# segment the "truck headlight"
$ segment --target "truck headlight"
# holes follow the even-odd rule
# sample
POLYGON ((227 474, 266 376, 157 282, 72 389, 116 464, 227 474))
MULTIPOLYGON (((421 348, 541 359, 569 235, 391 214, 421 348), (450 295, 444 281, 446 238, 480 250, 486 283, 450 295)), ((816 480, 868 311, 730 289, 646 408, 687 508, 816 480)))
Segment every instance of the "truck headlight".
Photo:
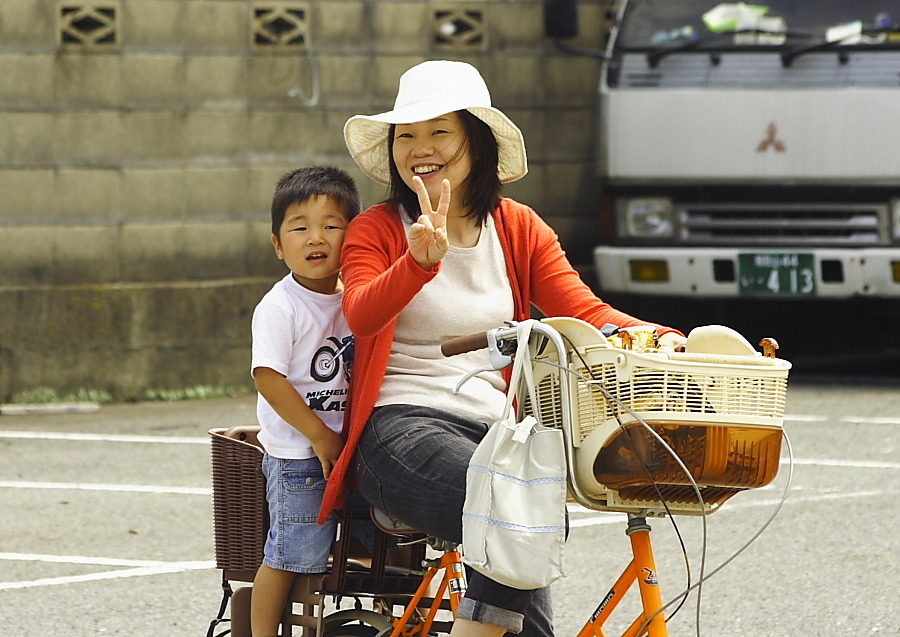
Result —
POLYGON ((671 200, 664 198, 635 198, 631 199, 620 200, 619 213, 619 224, 620 232, 630 237, 647 238, 660 238, 673 236, 673 208, 671 200))

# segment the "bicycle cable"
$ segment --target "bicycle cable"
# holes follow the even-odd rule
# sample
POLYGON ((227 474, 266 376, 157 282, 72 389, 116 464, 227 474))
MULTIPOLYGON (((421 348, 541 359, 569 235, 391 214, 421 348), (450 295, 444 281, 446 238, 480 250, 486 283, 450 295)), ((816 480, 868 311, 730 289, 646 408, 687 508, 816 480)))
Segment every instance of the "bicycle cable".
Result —
MULTIPOLYGON (((769 517, 757 531, 745 544, 740 547, 726 560, 708 574, 700 581, 695 584, 692 588, 699 586, 704 582, 707 581, 729 564, 751 545, 768 527, 778 514, 786 501, 792 481, 794 464, 793 463, 793 452, 789 437, 786 432, 782 432, 787 447, 788 459, 788 477, 786 485, 781 497, 775 509, 769 517)), ((673 600, 664 605, 663 610, 676 600, 673 600)))
MULTIPOLYGON (((679 529, 663 498, 658 486, 638 453, 636 457, 641 465, 658 495, 671 521, 685 558, 688 583, 685 589, 648 618, 635 634, 641 634, 653 618, 677 602, 680 602, 672 615, 666 618, 666 622, 676 615, 686 601, 691 591, 697 589, 696 629, 698 637, 700 637, 700 618, 702 585, 723 569, 747 549, 768 527, 778 514, 786 501, 793 479, 793 453, 788 434, 782 430, 782 434, 787 446, 788 458, 788 479, 780 500, 772 514, 754 534, 726 560, 707 574, 705 572, 707 548, 707 514, 699 487, 690 472, 675 452, 657 432, 617 397, 607 390, 600 379, 590 378, 576 371, 546 360, 536 360, 541 363, 558 368, 579 378, 590 386, 594 386, 605 396, 631 415, 638 423, 649 431, 672 457, 689 479, 701 505, 702 533, 700 577, 696 583, 690 584, 691 579, 689 561, 683 539, 679 529)), ((591 368, 571 341, 563 336, 586 369, 590 372, 591 368)), ((617 414, 616 418, 620 428, 636 451, 634 443, 617 414)))
MULTIPOLYGON (((701 508, 703 525, 701 554, 705 557, 707 532, 706 512, 699 486, 694 479, 691 473, 674 451, 656 432, 626 405, 603 386, 601 379, 589 378, 573 370, 567 369, 556 363, 539 360, 537 361, 561 369, 578 377, 590 386, 594 387, 619 406, 630 414, 658 440, 666 451, 670 454, 690 481, 700 504, 701 508)), ((631 436, 617 415, 616 419, 620 429, 623 433, 631 446, 637 460, 657 494, 680 544, 685 563, 687 584, 685 588, 688 592, 691 588, 691 573, 690 562, 683 538, 674 516, 671 512, 659 487, 653 478, 649 469, 643 461, 631 436)), ((687 591, 681 598, 681 602, 666 621, 677 614, 686 602, 688 597, 687 591)), ((585 368, 589 373, 591 369, 578 351, 573 347, 575 353, 581 361, 585 368)), ((654 618, 659 611, 647 619, 642 629, 654 618)), ((704 559, 701 564, 701 577, 703 572, 704 559)), ((571 346, 571 341, 564 336, 571 346)))

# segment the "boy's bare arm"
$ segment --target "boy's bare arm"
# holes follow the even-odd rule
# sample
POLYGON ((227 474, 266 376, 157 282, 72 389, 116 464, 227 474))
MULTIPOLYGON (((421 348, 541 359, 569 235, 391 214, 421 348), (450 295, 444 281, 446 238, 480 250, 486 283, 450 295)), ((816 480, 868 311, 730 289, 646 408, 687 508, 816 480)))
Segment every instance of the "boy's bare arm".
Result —
POLYGON ((276 371, 266 367, 254 368, 254 380, 256 388, 278 415, 310 440, 314 450, 322 465, 325 478, 327 478, 343 447, 343 441, 339 435, 327 427, 323 422, 311 409, 286 378, 276 371))

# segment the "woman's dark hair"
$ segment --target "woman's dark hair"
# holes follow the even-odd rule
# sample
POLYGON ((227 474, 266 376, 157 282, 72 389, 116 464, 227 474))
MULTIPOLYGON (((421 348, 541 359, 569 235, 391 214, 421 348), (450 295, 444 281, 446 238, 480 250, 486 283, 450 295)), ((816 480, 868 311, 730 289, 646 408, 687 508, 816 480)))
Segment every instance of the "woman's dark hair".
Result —
POLYGON ((321 196, 325 196, 337 203, 343 210, 349 223, 361 211, 361 201, 353 178, 345 171, 337 167, 316 165, 294 169, 281 177, 276 186, 271 205, 272 234, 278 236, 287 208, 296 203, 301 204, 321 196))
MULTIPOLYGON (((466 140, 459 150, 459 154, 468 150, 471 164, 471 169, 466 184, 463 206, 467 211, 466 216, 474 219, 482 225, 499 203, 502 189, 498 174, 499 155, 497 142, 490 127, 480 119, 466 110, 456 111, 460 119, 466 140)), ((396 125, 390 125, 387 138, 390 179, 390 194, 387 202, 403 208, 412 222, 419 217, 419 204, 417 194, 404 183, 394 162, 392 149, 396 125)), ((450 161, 454 161, 458 158, 454 156, 450 161)))

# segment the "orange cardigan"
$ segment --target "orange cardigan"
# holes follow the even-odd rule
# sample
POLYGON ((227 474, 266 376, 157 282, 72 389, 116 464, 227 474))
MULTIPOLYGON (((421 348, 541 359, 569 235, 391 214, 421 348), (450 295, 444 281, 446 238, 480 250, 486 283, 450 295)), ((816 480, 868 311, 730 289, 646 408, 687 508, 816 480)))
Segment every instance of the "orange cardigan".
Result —
MULTIPOLYGON (((320 524, 330 511, 341 506, 345 489, 353 487, 352 458, 362 431, 375 405, 391 348, 396 317, 412 299, 439 271, 440 263, 431 271, 422 270, 409 255, 406 234, 397 208, 379 203, 355 218, 347 228, 342 253, 343 309, 347 323, 355 337, 355 353, 344 423, 345 447, 328 480, 319 517, 320 524)), ((546 316, 567 316, 579 318, 598 327, 610 322, 621 327, 649 324, 613 308, 596 297, 568 262, 555 233, 531 208, 504 197, 493 215, 512 290, 514 310, 513 321, 529 319, 532 304, 546 316)), ((678 330, 657 325, 660 334, 678 330)))

